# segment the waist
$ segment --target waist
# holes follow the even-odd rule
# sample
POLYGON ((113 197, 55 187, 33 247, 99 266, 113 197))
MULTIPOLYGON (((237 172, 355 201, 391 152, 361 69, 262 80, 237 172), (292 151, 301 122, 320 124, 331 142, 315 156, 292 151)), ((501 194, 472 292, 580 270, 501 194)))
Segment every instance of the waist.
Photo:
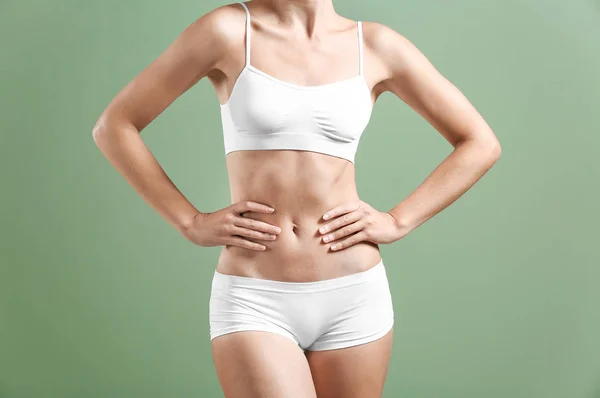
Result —
MULTIPOLYGON (((332 242, 323 242, 319 228, 329 222, 322 219, 324 213, 344 201, 314 207, 308 206, 302 211, 295 205, 290 209, 274 204, 275 212, 271 214, 260 214, 252 212, 244 213, 244 217, 255 219, 280 227, 281 231, 275 241, 253 240, 267 246, 265 251, 255 251, 235 246, 224 246, 220 254, 217 265, 217 271, 224 274, 263 279, 293 282, 310 282, 341 277, 367 270, 381 261, 379 246, 370 242, 362 242, 338 251, 331 251, 332 242)), ((356 198, 348 198, 349 202, 356 198)))
POLYGON ((280 227, 281 231, 275 241, 260 241, 267 249, 260 252, 233 246, 224 246, 217 265, 217 271, 227 274, 266 279, 302 282, 333 278, 363 271, 381 261, 378 246, 366 241, 339 251, 331 251, 332 242, 324 243, 318 229, 333 220, 323 220, 323 214, 340 205, 358 200, 353 164, 345 160, 313 152, 279 151, 246 151, 230 153, 226 158, 230 178, 231 198, 232 203, 247 200, 267 205, 275 209, 273 214, 246 212, 242 216, 280 227))

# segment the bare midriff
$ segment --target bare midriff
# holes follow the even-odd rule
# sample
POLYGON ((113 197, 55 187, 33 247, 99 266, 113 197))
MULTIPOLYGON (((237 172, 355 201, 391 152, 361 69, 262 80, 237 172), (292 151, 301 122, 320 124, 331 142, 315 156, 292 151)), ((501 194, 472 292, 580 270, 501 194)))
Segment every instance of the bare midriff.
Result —
POLYGON ((271 214, 248 212, 242 216, 266 222, 282 228, 275 241, 253 240, 266 246, 265 251, 256 251, 235 246, 224 246, 218 260, 217 271, 224 274, 291 282, 305 282, 336 278, 370 269, 381 260, 378 245, 368 242, 362 242, 338 251, 331 251, 332 242, 324 243, 319 228, 333 220, 323 220, 323 215, 328 211, 342 204, 359 200, 355 179, 354 165, 347 160, 314 152, 287 150, 232 151, 226 158, 229 177, 232 203, 248 200, 271 206, 276 210, 271 214))

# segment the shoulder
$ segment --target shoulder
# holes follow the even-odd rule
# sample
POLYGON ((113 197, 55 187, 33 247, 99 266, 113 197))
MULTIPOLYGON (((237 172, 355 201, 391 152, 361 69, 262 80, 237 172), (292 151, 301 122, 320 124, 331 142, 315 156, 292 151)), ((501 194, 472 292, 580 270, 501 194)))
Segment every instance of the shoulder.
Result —
POLYGON ((200 43, 227 50, 232 45, 239 45, 245 33, 246 19, 246 13, 240 4, 228 4, 214 9, 201 16, 194 21, 186 28, 185 33, 192 39, 200 43))
POLYGON ((413 59, 418 51, 414 45, 407 37, 390 27, 381 23, 366 21, 362 23, 363 27, 363 38, 365 47, 383 64, 391 68, 398 68, 405 65, 413 59))

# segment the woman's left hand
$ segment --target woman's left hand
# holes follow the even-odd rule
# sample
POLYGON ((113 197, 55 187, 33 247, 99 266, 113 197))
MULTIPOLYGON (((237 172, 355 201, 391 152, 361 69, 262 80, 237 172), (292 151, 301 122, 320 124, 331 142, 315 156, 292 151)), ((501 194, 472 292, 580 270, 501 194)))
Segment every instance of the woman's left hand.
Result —
POLYGON ((385 244, 394 242, 405 236, 407 232, 389 212, 381 212, 376 210, 368 204, 362 201, 358 201, 341 205, 325 213, 323 219, 330 222, 319 228, 319 232, 322 236, 323 243, 334 243, 330 248, 334 251, 339 251, 363 241, 368 241, 377 244, 385 244))

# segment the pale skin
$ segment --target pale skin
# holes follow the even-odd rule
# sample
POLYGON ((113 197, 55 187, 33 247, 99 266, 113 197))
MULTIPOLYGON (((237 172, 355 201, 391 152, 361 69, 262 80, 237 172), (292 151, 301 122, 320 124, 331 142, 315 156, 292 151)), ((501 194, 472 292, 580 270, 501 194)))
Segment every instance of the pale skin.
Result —
MULTIPOLYGON (((226 103, 245 62, 245 11, 235 4, 212 10, 189 25, 162 54, 116 95, 99 118, 93 130, 94 140, 105 156, 150 206, 187 239, 198 246, 223 246, 215 269, 226 274, 299 282, 333 278, 369 269, 380 260, 379 245, 396 242, 458 199, 490 169, 500 156, 500 146, 494 132, 464 95, 403 35, 377 22, 364 22, 364 77, 374 103, 383 92, 391 92, 415 110, 451 144, 452 151, 409 196, 387 211, 379 211, 358 198, 353 164, 347 160, 314 152, 292 151, 241 151, 229 153, 226 158, 231 190, 231 205, 217 211, 198 210, 177 188, 141 139, 141 131, 181 95, 206 76, 212 83, 219 103, 226 103)), ((326 351, 303 351, 290 340, 269 332, 245 332, 231 333, 211 340, 212 350, 219 380, 226 397, 381 397, 392 347, 392 332, 373 342, 349 348, 326 351)), ((357 23, 336 14, 331 0, 254 0, 248 4, 252 17, 252 65, 283 81, 308 86, 325 84, 352 77, 358 72, 357 23)), ((384 134, 396 134, 392 127, 384 134)))

